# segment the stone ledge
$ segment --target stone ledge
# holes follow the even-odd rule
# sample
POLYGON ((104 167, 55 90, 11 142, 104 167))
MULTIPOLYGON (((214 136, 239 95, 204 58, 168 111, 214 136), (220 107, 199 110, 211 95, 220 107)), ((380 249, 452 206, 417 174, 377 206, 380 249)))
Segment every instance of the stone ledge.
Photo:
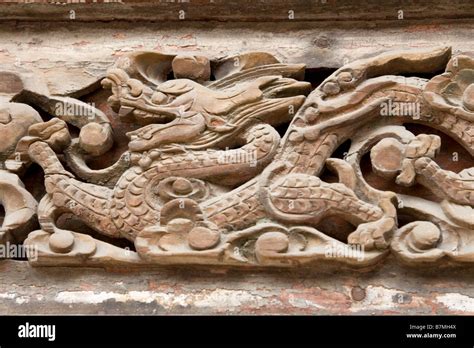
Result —
POLYGON ((290 20, 299 21, 345 21, 349 20, 364 21, 373 21, 378 20, 389 21, 398 20, 398 10, 403 10, 404 19, 419 20, 457 19, 474 17, 474 10, 470 1, 466 0, 444 0, 435 2, 427 0, 401 3, 395 0, 391 0, 380 2, 376 1, 328 0, 311 1, 299 0, 236 1, 216 0, 212 1, 204 0, 185 0, 149 1, 145 0, 133 1, 76 1, 72 0, 52 1, 41 0, 37 1, 0 1, 0 20, 41 21, 60 21, 69 20, 69 10, 77 11, 75 20, 80 21, 177 21, 251 21, 255 22, 268 21, 288 21, 290 15, 289 11, 293 11, 294 17, 290 20), (184 18, 180 17, 180 10, 185 11, 184 18))
POLYGON ((0 312, 4 314, 210 314, 300 314, 305 315, 400 314, 412 315, 419 314, 474 314, 474 270, 429 270, 419 271, 403 268, 389 260, 378 269, 368 273, 360 273, 352 271, 337 271, 315 272, 308 270, 239 271, 217 268, 207 270, 188 267, 159 269, 145 272, 134 272, 119 270, 55 268, 31 268, 27 262, 5 260, 0 262, 0 312))

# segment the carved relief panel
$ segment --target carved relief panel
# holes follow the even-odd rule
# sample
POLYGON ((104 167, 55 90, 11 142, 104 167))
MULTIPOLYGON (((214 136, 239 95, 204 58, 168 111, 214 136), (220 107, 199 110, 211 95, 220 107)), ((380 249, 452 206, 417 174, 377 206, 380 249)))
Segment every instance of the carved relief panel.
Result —
POLYGON ((39 78, 27 73, 18 73, 21 89, 3 97, 0 110, 1 148, 0 201, 6 211, 0 234, 1 245, 23 244, 33 266, 121 266, 152 267, 163 264, 202 264, 247 267, 316 267, 320 264, 344 264, 354 268, 376 265, 391 253, 401 262, 411 265, 431 263, 453 265, 474 261, 474 164, 474 58, 462 55, 452 56, 449 47, 430 51, 389 52, 342 66, 315 88, 304 80, 306 66, 282 63, 270 54, 253 52, 223 59, 162 54, 157 52, 136 52, 120 57, 99 83, 66 95, 53 95, 39 78), (469 165, 455 172, 436 161, 446 137, 466 152, 469 165), (39 188, 24 184, 34 171, 41 173, 39 188))

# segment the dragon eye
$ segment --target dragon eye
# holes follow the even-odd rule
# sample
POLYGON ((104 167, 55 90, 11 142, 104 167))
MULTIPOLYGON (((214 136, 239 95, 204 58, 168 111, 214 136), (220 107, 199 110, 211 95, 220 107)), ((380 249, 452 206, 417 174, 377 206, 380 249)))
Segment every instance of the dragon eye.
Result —
POLYGON ((151 101, 156 104, 161 104, 167 101, 168 98, 167 97, 164 93, 156 91, 157 92, 154 92, 151 98, 151 101))

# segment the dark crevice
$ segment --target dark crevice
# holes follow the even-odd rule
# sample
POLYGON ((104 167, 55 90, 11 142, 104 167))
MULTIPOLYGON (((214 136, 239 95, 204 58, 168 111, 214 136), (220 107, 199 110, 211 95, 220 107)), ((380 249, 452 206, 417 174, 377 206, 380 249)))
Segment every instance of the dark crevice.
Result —
POLYGON ((356 228, 356 227, 342 218, 335 216, 330 216, 321 220, 315 227, 316 229, 333 238, 341 242, 346 243, 348 242, 348 238, 349 234, 353 232, 356 228))
POLYGON ((1 204, 0 207, 0 226, 2 225, 5 217, 5 210, 3 206, 1 204))
POLYGON ((169 80, 173 80, 175 79, 174 74, 173 70, 172 72, 171 70, 167 75, 166 79, 167 81, 169 80))
POLYGON ((429 80, 438 75, 440 75, 444 73, 444 69, 431 73, 401 73, 396 75, 405 77, 409 78, 410 77, 415 77, 424 79, 429 80))
POLYGON ((304 80, 311 83, 313 89, 317 88, 324 80, 337 70, 338 69, 332 68, 320 67, 322 68, 307 68, 305 71, 305 76, 304 80))
POLYGON ((282 138, 283 138, 286 133, 289 126, 290 122, 287 122, 274 127, 282 138))
MULTIPOLYGON (((323 81, 335 71, 338 69, 331 68, 307 68, 305 71, 304 81, 311 83, 313 89, 319 86, 321 83, 323 81)), ((290 124, 290 122, 286 122, 288 123, 281 124, 274 127, 282 138, 283 138, 287 131, 290 124)))
POLYGON ((351 140, 349 139, 344 142, 335 150, 331 156, 333 158, 346 159, 344 158, 348 155, 351 145, 351 140))
POLYGON ((400 228, 410 223, 415 221, 419 221, 421 219, 418 217, 416 217, 412 215, 405 212, 404 209, 397 209, 397 214, 398 228, 400 228))
MULTIPOLYGON (((351 146, 351 140, 349 139, 344 142, 332 153, 331 158, 335 158, 344 159, 347 155, 351 146)), ((339 180, 337 174, 330 171, 327 167, 328 166, 324 166, 324 168, 320 176, 321 180, 322 180, 328 183, 332 183, 339 182, 339 180)))
POLYGON ((38 201, 44 196, 46 192, 44 184, 44 172, 41 166, 33 162, 27 169, 21 178, 22 181, 25 186, 26 190, 32 194, 34 198, 38 201))

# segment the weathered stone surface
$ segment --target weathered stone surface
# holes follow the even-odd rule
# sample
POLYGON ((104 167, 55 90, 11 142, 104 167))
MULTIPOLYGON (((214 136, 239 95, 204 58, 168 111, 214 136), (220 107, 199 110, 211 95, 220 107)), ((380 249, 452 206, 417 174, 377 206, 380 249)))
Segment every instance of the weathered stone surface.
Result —
POLYGON ((285 21, 273 24, 270 31, 268 23, 255 23, 183 22, 178 26, 174 23, 145 23, 135 22, 133 27, 126 23, 77 23, 72 21, 56 24, 47 22, 39 24, 19 22, 14 24, 0 22, 0 61, 13 69, 28 68, 44 75, 52 94, 65 94, 78 97, 77 91, 93 85, 102 77, 117 58, 135 50, 158 51, 173 55, 198 55, 213 58, 231 57, 250 51, 268 52, 282 62, 306 64, 308 69, 338 68, 349 62, 374 55, 389 50, 438 47, 444 45, 451 45, 454 52, 473 53, 474 47, 471 37, 474 26, 471 19, 459 20, 454 24, 434 20, 429 24, 406 19, 390 23, 373 21, 360 23, 356 26, 341 21, 335 25, 323 24, 319 22, 299 22, 285 21), (317 44, 318 38, 323 36, 329 39, 329 46, 321 48, 317 44), (234 37, 239 40, 228 40, 234 37))
POLYGON ((474 314, 474 293, 472 286, 474 275, 471 269, 452 270, 426 269, 419 271, 401 268, 390 259, 381 267, 369 273, 337 270, 314 273, 309 270, 303 270, 254 272, 248 271, 244 273, 230 269, 172 269, 168 268, 138 273, 128 267, 110 270, 58 268, 31 268, 26 262, 10 261, 0 261, 0 312, 6 314, 140 314, 160 315, 175 314, 242 315, 246 314, 345 315, 408 315, 470 315, 474 314), (364 292, 364 296, 358 296, 359 292, 364 292))

